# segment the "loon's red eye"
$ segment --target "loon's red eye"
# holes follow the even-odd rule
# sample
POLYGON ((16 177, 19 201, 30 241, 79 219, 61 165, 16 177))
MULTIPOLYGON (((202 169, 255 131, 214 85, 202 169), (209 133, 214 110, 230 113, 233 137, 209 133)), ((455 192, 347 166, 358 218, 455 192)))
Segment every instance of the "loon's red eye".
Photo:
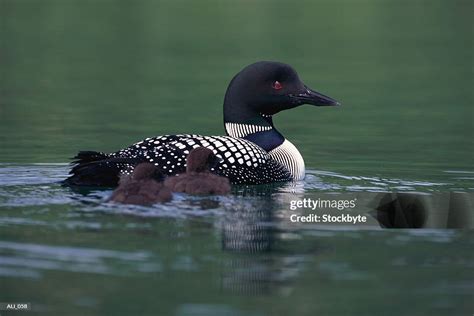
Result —
POLYGON ((283 88, 282 84, 278 81, 275 81, 272 86, 274 88, 272 89, 279 90, 283 88))

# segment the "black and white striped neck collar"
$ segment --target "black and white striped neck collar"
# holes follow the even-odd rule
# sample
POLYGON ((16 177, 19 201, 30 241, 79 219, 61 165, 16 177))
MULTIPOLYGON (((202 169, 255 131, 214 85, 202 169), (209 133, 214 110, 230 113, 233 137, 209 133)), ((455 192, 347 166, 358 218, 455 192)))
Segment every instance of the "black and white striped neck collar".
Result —
POLYGON ((251 124, 233 123, 225 123, 225 128, 228 135, 233 137, 240 138, 244 138, 252 134, 259 133, 257 132, 269 131, 273 129, 273 127, 271 126, 255 125, 251 124))
POLYGON ((256 119, 251 122, 225 122, 225 129, 228 135, 234 137, 240 138, 244 138, 248 136, 259 132, 270 131, 274 129, 273 125, 272 116, 260 113, 260 116, 256 115, 256 119))
POLYGON ((272 150, 284 142, 285 138, 274 128, 271 115, 260 114, 252 123, 243 123, 225 122, 225 127, 227 135, 233 137, 246 139, 258 145, 265 150, 268 151, 272 150))

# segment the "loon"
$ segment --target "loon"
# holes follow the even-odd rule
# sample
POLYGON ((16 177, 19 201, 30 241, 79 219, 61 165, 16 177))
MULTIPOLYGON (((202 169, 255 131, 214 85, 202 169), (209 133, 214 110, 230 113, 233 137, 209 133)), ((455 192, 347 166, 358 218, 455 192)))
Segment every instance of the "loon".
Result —
POLYGON ((202 147, 209 148, 221 161, 210 172, 228 178, 232 184, 260 184, 285 181, 302 180, 305 175, 305 166, 303 158, 297 148, 275 128, 272 117, 279 112, 305 104, 320 106, 329 106, 340 105, 337 101, 307 87, 300 79, 297 73, 291 66, 279 62, 261 61, 247 66, 235 75, 228 86, 224 99, 224 125, 227 136, 206 136, 191 134, 167 135, 148 138, 111 154, 93 151, 81 151, 74 158, 73 167, 63 184, 77 186, 116 186, 121 175, 130 174, 135 166, 145 161, 157 165, 166 175, 175 175, 186 171, 186 157, 193 148, 202 147))
POLYGON ((165 187, 169 188, 172 192, 180 192, 197 195, 206 194, 224 195, 230 193, 231 189, 228 178, 220 176, 210 173, 210 169, 214 166, 219 163, 219 159, 209 148, 201 147, 197 147, 190 152, 186 160, 186 172, 173 176, 167 177, 164 182, 165 187))

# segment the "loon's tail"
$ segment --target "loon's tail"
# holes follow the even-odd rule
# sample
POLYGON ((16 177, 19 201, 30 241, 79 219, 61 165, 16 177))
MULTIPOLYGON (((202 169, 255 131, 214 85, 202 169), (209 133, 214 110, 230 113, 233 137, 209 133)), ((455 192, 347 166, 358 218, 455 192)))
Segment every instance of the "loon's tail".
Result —
POLYGON ((143 158, 116 158, 104 153, 92 151, 81 151, 73 158, 74 160, 72 163, 74 166, 69 173, 69 177, 63 181, 63 185, 78 186, 95 186, 114 187, 118 185, 121 171, 125 170, 128 168, 132 169, 137 164, 144 161, 143 158))

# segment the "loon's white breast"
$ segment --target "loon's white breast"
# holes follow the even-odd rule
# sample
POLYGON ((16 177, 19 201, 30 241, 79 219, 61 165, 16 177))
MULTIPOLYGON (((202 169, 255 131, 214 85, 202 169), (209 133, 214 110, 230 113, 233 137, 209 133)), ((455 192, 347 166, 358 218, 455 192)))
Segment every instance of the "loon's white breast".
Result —
POLYGON ((279 146, 269 152, 269 154, 272 158, 281 163, 286 167, 293 177, 294 180, 301 180, 305 178, 305 165, 304 160, 302 156, 296 147, 289 141, 287 139, 279 146))

